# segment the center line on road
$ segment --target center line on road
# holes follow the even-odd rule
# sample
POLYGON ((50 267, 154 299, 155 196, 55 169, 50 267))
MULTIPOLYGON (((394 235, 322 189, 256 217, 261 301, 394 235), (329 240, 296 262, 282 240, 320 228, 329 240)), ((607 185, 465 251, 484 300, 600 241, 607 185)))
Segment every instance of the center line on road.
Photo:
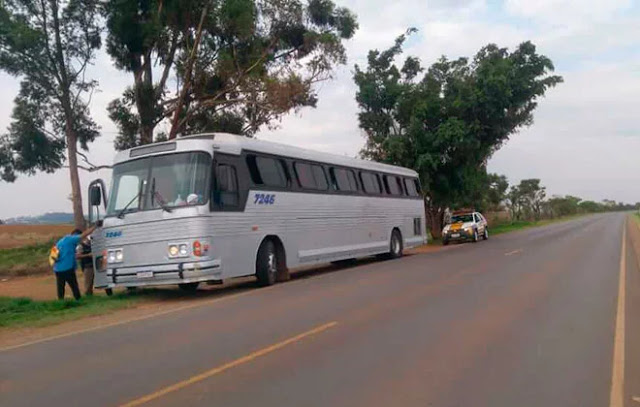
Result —
POLYGON ((506 256, 510 256, 512 255, 521 253, 524 250, 520 249, 516 249, 518 250, 514 250, 510 252, 505 253, 504 255, 506 256))
POLYGON ((124 404, 120 407, 131 407, 138 406, 159 398, 167 394, 181 389, 209 378, 230 369, 249 362, 255 359, 273 352, 308 337, 325 331, 337 325, 336 320, 317 327, 277 343, 261 349, 222 365, 189 378, 185 380, 163 388, 155 392, 124 404))
POLYGON ((618 296, 614 340, 614 346, 611 388, 610 397, 610 407, 624 407, 624 382, 625 350, 625 293, 626 271, 626 221, 623 226, 619 279, 618 296))

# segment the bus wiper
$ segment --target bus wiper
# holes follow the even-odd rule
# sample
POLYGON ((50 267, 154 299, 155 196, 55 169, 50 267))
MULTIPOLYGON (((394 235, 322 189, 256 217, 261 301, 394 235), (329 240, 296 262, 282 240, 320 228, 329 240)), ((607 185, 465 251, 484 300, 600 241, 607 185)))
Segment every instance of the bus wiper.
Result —
POLYGON ((162 196, 155 188, 155 178, 153 178, 152 181, 152 207, 153 205, 153 199, 157 199, 160 206, 163 210, 169 213, 172 213, 172 210, 167 206, 166 202, 162 196))
POLYGON ((139 200, 142 194, 143 184, 144 186, 144 182, 143 180, 140 184, 139 189, 137 195, 132 198, 123 209, 121 209, 117 216, 119 219, 123 219, 125 213, 132 203, 137 199, 139 200))

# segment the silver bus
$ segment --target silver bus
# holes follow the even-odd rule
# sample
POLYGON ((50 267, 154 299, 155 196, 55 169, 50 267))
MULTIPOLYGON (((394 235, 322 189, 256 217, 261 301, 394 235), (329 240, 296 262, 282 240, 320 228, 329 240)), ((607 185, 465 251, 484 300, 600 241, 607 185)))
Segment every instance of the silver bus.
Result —
POLYGON ((321 263, 342 261, 370 255, 382 255, 393 258, 402 256, 404 249, 426 243, 425 213, 417 173, 410 169, 303 149, 229 134, 217 133, 196 135, 119 152, 115 159, 109 193, 100 179, 92 182, 89 189, 90 217, 102 210, 103 224, 93 236, 93 249, 96 268, 95 286, 111 292, 112 288, 176 284, 186 290, 195 290, 201 282, 220 283, 225 279, 253 275, 262 287, 288 279, 290 268, 321 263))

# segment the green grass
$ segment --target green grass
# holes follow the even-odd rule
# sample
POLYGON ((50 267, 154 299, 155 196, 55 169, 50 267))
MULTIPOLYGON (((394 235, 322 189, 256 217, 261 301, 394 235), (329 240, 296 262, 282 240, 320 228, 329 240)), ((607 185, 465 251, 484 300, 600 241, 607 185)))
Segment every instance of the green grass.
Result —
POLYGON ((107 313, 116 310, 131 307, 142 298, 138 296, 133 296, 126 293, 119 293, 110 297, 102 296, 82 297, 79 301, 71 300, 60 300, 38 301, 27 298, 0 297, 0 327, 28 327, 49 325, 64 321, 82 317, 107 313))
POLYGON ((489 228, 492 235, 506 233, 529 228, 533 227, 537 227, 559 222, 575 219, 585 215, 573 215, 552 219, 546 219, 538 221, 516 221, 512 223, 506 223, 494 225, 489 228))
POLYGON ((53 245, 54 241, 44 243, 17 248, 5 249, 0 249, 0 275, 18 275, 35 274, 39 272, 49 271, 48 262, 48 254, 50 249, 53 245))

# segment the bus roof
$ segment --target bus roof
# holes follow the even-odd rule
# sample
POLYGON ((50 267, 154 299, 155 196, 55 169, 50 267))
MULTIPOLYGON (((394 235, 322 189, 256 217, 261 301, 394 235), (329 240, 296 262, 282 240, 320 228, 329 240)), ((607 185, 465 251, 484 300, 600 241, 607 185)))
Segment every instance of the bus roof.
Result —
POLYGON ((225 133, 202 133, 178 138, 168 142, 156 143, 123 151, 116 155, 115 163, 127 161, 133 158, 137 158, 169 152, 188 151, 195 149, 201 150, 203 142, 210 146, 207 151, 215 150, 219 152, 238 155, 245 151, 251 151, 331 164, 335 165, 407 176, 417 177, 417 173, 410 169, 366 160, 326 153, 268 141, 225 133), (170 149, 162 147, 176 146, 170 149))

